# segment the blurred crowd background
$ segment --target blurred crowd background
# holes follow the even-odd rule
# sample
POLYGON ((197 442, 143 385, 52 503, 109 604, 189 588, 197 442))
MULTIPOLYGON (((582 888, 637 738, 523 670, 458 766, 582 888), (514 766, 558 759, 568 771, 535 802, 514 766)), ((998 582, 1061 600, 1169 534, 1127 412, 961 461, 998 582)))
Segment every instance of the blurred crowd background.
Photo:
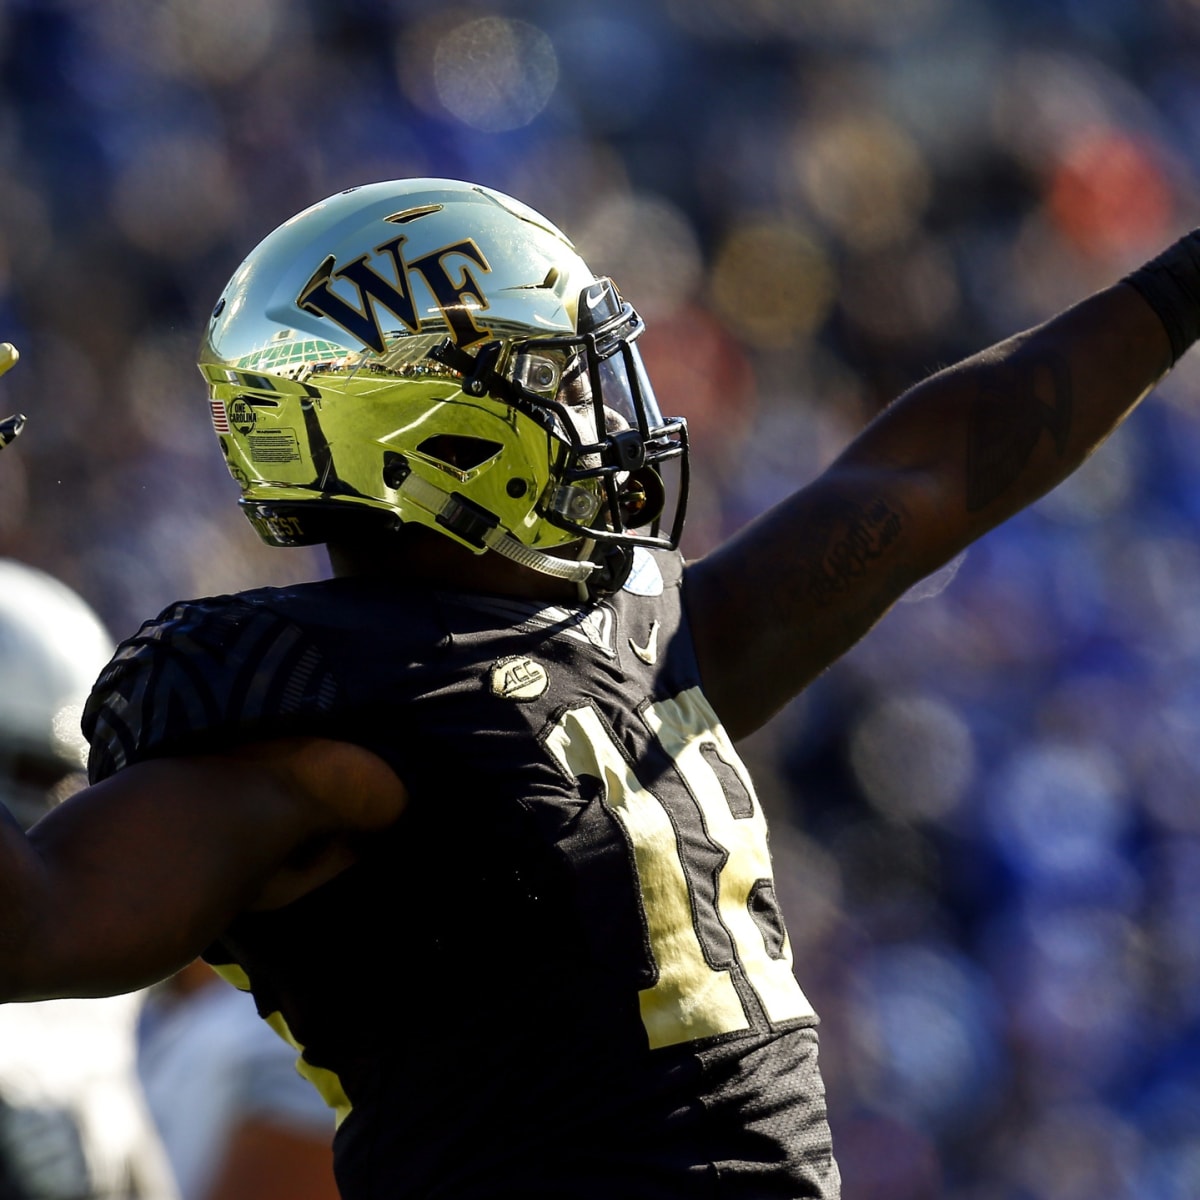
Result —
MULTIPOLYGON (((1200 0, 442 0, 0 0, 0 338, 18 344, 23 361, 0 385, 0 409, 28 414, 28 430, 0 461, 0 552, 53 572, 88 598, 118 638, 176 598, 324 574, 321 554, 264 549, 241 514, 215 442, 193 351, 215 298, 246 251, 287 216, 342 187, 415 174, 467 178, 516 194, 566 228, 594 269, 611 275, 650 323, 643 345, 664 411, 689 417, 698 462, 687 551, 697 554, 815 473, 864 421, 912 382, 1112 281, 1200 219, 1200 0)), ((909 594, 880 627, 745 748, 774 821, 773 848, 801 981, 824 1017, 823 1057, 847 1200, 1195 1200, 1200 1179, 1200 356, 1183 364, 1076 478, 909 594)))

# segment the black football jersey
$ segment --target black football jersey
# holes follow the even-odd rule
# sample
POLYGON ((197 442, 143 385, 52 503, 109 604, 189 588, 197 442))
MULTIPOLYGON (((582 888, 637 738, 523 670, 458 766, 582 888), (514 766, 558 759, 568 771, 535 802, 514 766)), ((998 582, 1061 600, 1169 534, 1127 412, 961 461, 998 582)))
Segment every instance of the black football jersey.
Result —
POLYGON ((838 1194, 816 1058, 815 1015, 797 984, 773 884, 763 815, 747 773, 703 694, 681 598, 681 566, 676 556, 640 554, 633 578, 617 596, 578 608, 499 597, 439 593, 382 580, 338 579, 175 605, 121 646, 85 711, 93 781, 148 757, 221 750, 246 741, 311 732, 364 745, 387 761, 407 786, 411 802, 394 827, 367 840, 355 865, 282 910, 241 914, 205 957, 254 994, 260 1013, 300 1051, 300 1067, 339 1111, 334 1163, 345 1200, 421 1197, 832 1197, 838 1194))

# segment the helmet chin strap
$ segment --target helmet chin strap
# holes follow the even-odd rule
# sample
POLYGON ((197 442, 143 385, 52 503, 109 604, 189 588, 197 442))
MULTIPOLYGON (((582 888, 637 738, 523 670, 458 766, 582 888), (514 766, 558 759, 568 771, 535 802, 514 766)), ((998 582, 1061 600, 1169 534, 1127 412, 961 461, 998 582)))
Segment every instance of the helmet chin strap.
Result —
POLYGON ((576 583, 579 602, 583 603, 615 593, 622 587, 629 575, 633 564, 633 550, 627 546, 605 546, 598 555, 594 539, 584 539, 579 542, 579 551, 576 560, 561 558, 530 549, 498 527, 483 539, 489 548, 535 571, 576 583))
MULTIPOLYGON (((583 542, 580 558, 575 560, 553 556, 524 545, 500 525, 494 523, 489 529, 479 531, 479 539, 487 548, 520 565, 542 574, 578 584, 582 600, 589 597, 587 582, 599 565, 589 559, 594 542, 583 542)), ((452 531, 454 515, 461 510, 461 498, 410 472, 396 488, 425 510, 438 518, 452 531)))
MULTIPOLYGON (((581 589, 581 599, 587 599, 586 582, 596 569, 596 564, 584 558, 572 560, 549 555, 526 546, 499 526, 484 537, 484 541, 488 548, 515 562, 537 572, 557 578, 577 583, 581 589)), ((584 553, 590 553, 592 542, 584 542, 584 553)))

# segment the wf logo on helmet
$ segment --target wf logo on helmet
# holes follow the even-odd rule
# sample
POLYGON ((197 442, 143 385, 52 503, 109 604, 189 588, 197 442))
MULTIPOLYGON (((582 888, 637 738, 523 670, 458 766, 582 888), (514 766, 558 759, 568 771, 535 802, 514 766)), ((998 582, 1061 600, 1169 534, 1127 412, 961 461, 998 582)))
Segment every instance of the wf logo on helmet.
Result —
POLYGON ((390 259, 396 283, 381 274, 368 261, 373 255, 364 254, 336 269, 333 255, 325 259, 298 295, 296 303, 302 310, 331 320, 378 354, 384 354, 386 346, 378 308, 391 312, 411 333, 420 333, 420 320, 412 297, 411 272, 417 272, 425 280, 458 345, 467 347, 491 336, 490 331, 475 324, 472 309, 486 309, 489 305, 470 267, 471 262, 485 273, 492 269, 473 239, 464 239, 407 262, 401 252, 407 238, 401 235, 375 248, 373 257, 390 259), (337 294, 332 285, 336 280, 346 280, 357 293, 357 305, 337 294), (455 256, 469 260, 455 270, 446 266, 446 260, 455 256))

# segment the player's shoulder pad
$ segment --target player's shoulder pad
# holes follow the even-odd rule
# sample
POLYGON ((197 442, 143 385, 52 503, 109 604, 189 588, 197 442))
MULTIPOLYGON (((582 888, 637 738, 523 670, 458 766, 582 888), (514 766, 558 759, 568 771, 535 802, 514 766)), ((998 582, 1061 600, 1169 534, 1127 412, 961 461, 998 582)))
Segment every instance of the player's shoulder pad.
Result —
POLYGON ((136 761, 169 754, 204 752, 253 738, 306 732, 310 722, 333 709, 339 688, 323 653, 306 631, 258 592, 183 602, 171 606, 122 643, 96 682, 83 714, 83 730, 90 743, 89 777, 93 783, 136 761))

